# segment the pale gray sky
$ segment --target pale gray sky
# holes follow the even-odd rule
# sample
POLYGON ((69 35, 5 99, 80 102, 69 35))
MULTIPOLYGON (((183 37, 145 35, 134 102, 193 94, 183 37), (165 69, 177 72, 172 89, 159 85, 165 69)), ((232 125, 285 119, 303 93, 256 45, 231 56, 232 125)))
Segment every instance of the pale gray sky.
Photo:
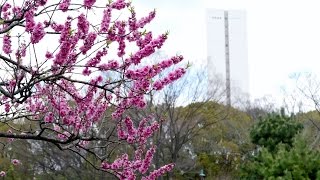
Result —
POLYGON ((320 13, 319 9, 320 1, 312 0, 270 0, 266 1, 258 0, 157 0, 133 0, 137 10, 138 14, 156 8, 158 13, 156 19, 149 27, 160 33, 170 29, 170 36, 163 49, 167 54, 172 55, 178 52, 182 54, 190 61, 197 63, 202 63, 206 61, 206 37, 205 8, 224 9, 237 9, 246 10, 247 14, 248 58, 249 56, 250 82, 250 93, 253 98, 271 94, 276 97, 281 97, 281 87, 288 87, 289 75, 294 72, 303 72, 310 71, 319 74, 320 70, 320 27, 319 23, 320 13))

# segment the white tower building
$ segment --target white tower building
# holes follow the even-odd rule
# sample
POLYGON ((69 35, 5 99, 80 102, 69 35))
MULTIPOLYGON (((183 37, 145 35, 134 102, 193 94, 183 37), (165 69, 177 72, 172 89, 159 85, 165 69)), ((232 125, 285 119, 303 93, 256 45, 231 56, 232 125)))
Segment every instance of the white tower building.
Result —
POLYGON ((226 86, 225 90, 226 102, 228 105, 232 105, 232 93, 239 90, 239 92, 249 94, 249 79, 247 51, 246 22, 246 15, 245 11, 231 10, 233 11, 218 10, 208 9, 206 14, 207 24, 207 43, 208 67, 209 93, 210 91, 210 81, 213 81, 218 78, 221 79, 226 86))

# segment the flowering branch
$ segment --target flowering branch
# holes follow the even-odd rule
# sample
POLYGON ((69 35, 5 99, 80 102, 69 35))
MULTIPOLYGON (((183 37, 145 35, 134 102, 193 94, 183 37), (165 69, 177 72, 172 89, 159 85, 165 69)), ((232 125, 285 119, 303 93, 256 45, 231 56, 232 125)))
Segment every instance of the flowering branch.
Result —
POLYGON ((186 68, 180 67, 170 73, 163 78, 159 76, 165 69, 179 63, 183 60, 183 56, 175 56, 157 63, 146 65, 146 58, 161 48, 168 37, 168 32, 155 37, 152 32, 144 29, 145 25, 151 22, 155 17, 157 11, 152 11, 145 17, 137 19, 135 10, 131 3, 124 0, 109 1, 106 5, 99 3, 94 0, 85 0, 81 3, 70 0, 52 0, 51 4, 45 0, 27 0, 17 3, 10 3, 6 1, 0 5, 0 32, 2 39, 0 70, 4 74, 0 78, 0 125, 12 129, 7 132, 0 132, 0 137, 10 139, 9 143, 15 139, 28 139, 48 142, 54 144, 62 150, 69 150, 84 158, 95 168, 112 174, 120 179, 135 179, 142 176, 144 180, 153 179, 173 169, 173 164, 166 165, 148 174, 156 147, 148 148, 147 141, 160 126, 152 117, 140 120, 140 124, 136 127, 130 116, 126 116, 126 110, 132 108, 144 109, 146 105, 145 96, 161 89, 175 81, 185 74, 186 68), (129 146, 134 147, 135 155, 131 157, 129 152, 122 152, 121 146, 129 146), (86 159, 86 154, 92 154, 100 160, 99 165, 86 159), (130 16, 116 15, 119 11, 127 12, 130 16), (17 126, 17 121, 25 126, 17 126), (101 154, 102 149, 109 153, 101 154))

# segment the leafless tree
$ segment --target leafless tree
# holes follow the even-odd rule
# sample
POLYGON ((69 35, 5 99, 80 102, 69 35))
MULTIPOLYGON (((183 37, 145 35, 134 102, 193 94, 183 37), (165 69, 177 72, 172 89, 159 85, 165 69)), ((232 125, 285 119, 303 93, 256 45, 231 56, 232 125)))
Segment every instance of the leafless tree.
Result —
POLYGON ((319 148, 320 146, 320 86, 320 82, 318 78, 315 74, 311 73, 296 73, 291 76, 293 81, 294 87, 292 91, 286 93, 287 95, 284 102, 287 111, 297 115, 301 119, 304 124, 305 129, 303 132, 303 136, 306 136, 309 143, 312 148, 319 148))

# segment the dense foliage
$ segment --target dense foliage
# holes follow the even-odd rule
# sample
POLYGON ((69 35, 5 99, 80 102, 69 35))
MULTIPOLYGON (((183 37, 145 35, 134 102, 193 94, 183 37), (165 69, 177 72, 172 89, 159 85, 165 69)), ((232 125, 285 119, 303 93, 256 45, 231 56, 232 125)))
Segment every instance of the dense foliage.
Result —
POLYGON ((256 124, 251 131, 250 134, 251 139, 254 144, 267 148, 270 151, 275 151, 278 144, 282 143, 290 147, 292 146, 294 140, 294 136, 299 132, 301 131, 303 127, 302 124, 296 122, 289 117, 286 116, 282 114, 281 115, 277 114, 271 114, 265 119, 256 124))
POLYGON ((302 129, 302 124, 299 123, 290 118, 283 115, 273 114, 263 121, 259 122, 251 131, 252 142, 259 146, 256 156, 255 154, 242 168, 241 175, 242 179, 320 179, 320 152, 316 150, 310 149, 305 141, 301 136, 299 138, 298 134, 302 129))
POLYGON ((312 150, 306 145, 306 143, 301 140, 294 143, 291 149, 287 149, 284 144, 279 144, 277 152, 271 152, 264 148, 260 151, 256 158, 255 156, 252 162, 248 162, 243 170, 242 175, 242 179, 311 179, 320 179, 320 152, 312 150))

